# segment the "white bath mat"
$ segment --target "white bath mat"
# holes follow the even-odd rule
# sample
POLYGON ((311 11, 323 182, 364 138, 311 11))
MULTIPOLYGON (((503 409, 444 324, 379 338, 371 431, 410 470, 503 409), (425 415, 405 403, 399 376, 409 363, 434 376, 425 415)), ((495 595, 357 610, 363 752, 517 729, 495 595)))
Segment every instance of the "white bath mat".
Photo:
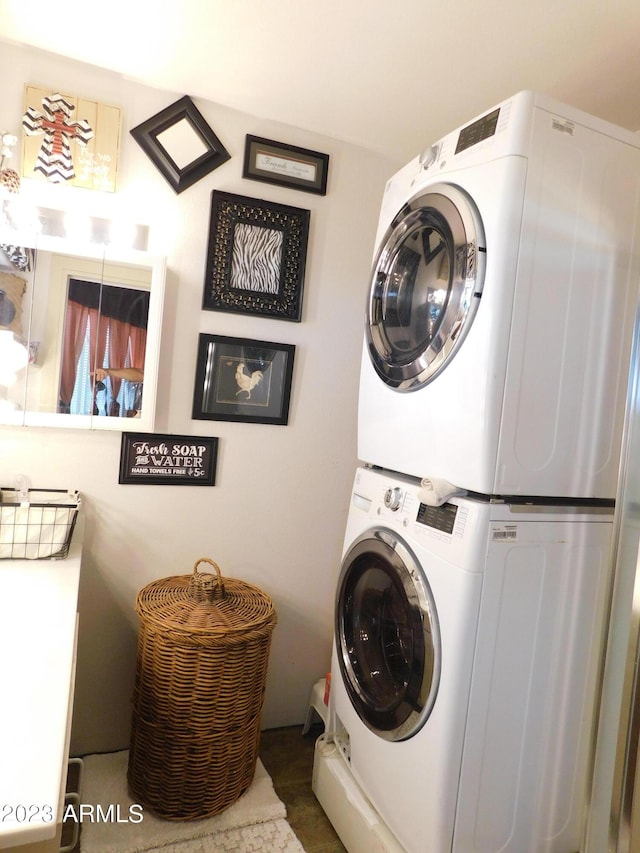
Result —
POLYGON ((274 792, 272 781, 259 760, 253 782, 245 794, 227 809, 215 817, 194 821, 169 821, 158 818, 142 808, 130 798, 126 782, 128 751, 101 755, 91 755, 84 758, 84 775, 80 797, 82 813, 82 826, 80 839, 81 853, 142 853, 146 851, 160 851, 166 853, 252 853, 257 850, 272 853, 305 853, 286 820, 286 808, 274 792))

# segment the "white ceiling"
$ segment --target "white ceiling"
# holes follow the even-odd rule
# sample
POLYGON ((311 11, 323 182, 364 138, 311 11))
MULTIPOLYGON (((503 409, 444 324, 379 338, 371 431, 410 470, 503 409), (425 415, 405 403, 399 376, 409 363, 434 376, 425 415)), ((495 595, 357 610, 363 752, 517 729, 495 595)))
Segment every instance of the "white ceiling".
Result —
POLYGON ((0 39, 21 42, 121 73, 127 77, 177 94, 206 99, 248 113, 373 148, 404 162, 428 144, 522 88, 537 89, 629 129, 640 130, 640 0, 387 0, 107 0, 67 0, 59 6, 49 0, 0 0, 0 39))

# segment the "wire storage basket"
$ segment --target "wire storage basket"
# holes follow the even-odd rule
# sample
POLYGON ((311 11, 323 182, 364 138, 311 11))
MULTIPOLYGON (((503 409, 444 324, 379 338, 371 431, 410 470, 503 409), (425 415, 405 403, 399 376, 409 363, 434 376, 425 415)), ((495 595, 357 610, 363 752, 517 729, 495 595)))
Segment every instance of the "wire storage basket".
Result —
POLYGON ((65 559, 68 555, 81 499, 79 491, 29 489, 25 491, 7 488, 0 488, 0 559, 65 559))
POLYGON ((247 790, 253 779, 257 758, 270 643, 277 616, 271 599, 256 587, 236 579, 223 578, 218 565, 205 557, 195 563, 192 575, 173 576, 149 584, 138 593, 135 608, 140 618, 127 780, 132 797, 155 814, 166 819, 187 820, 213 816, 231 805, 247 790), (198 572, 198 566, 204 562, 213 567, 215 573, 198 572))

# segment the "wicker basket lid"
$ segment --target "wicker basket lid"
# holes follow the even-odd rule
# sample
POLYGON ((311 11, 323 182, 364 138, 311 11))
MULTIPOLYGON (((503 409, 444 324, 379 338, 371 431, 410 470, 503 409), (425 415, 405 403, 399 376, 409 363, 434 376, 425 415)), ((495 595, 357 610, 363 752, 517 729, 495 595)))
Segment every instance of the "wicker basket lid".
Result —
POLYGON ((139 592, 136 599, 136 610, 141 618, 173 631, 183 631, 188 634, 213 634, 224 635, 272 629, 277 620, 273 602, 265 593, 255 586, 233 578, 223 578, 219 566, 209 558, 201 558, 195 563, 192 575, 173 576, 152 582, 139 592), (198 567, 202 562, 214 567, 215 574, 199 572, 198 567))

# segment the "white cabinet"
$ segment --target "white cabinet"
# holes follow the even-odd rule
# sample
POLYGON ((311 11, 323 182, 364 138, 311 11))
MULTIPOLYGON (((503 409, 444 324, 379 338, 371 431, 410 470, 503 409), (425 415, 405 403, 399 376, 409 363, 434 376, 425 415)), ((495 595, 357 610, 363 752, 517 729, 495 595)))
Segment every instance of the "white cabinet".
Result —
POLYGON ((68 557, 63 560, 0 560, 0 780, 0 850, 10 849, 16 853, 51 853, 59 848, 65 789, 75 674, 77 634, 77 604, 82 548, 81 530, 78 523, 68 557))

